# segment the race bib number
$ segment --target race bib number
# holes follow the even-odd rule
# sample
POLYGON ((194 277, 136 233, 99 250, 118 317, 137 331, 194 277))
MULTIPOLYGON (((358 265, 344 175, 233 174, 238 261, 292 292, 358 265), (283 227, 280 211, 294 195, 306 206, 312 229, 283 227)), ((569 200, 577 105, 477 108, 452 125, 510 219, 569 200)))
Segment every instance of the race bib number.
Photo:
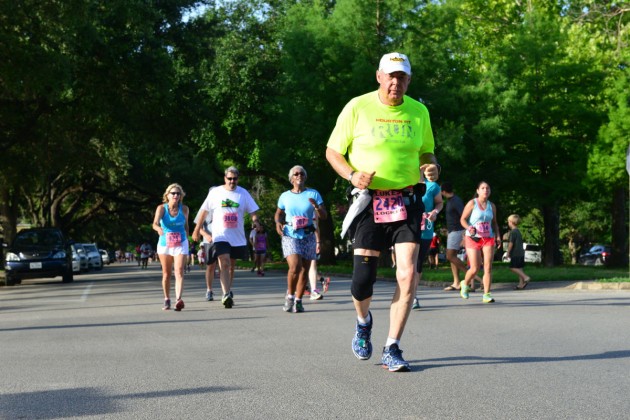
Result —
POLYGON ((300 216, 294 216, 293 219, 293 227, 295 230, 304 228, 308 225, 308 221, 309 221, 308 217, 300 216))
POLYGON ((430 219, 429 218, 429 213, 426 213, 426 212, 422 214, 422 218, 420 226, 421 227, 421 231, 428 230, 432 229, 432 223, 430 219))
POLYGON ((168 248, 172 248, 179 247, 182 245, 182 237, 181 233, 177 232, 167 232, 166 235, 166 243, 168 248))
POLYGON ((388 223, 400 221, 407 219, 407 213, 401 192, 397 191, 375 191, 373 197, 373 205, 374 221, 377 223, 388 223))
POLYGON ((223 220, 224 228, 237 228, 238 226, 238 213, 225 213, 223 217, 223 220))
POLYGON ((477 222, 474 226, 476 230, 476 235, 483 238, 487 238, 490 237, 490 231, 491 227, 489 222, 477 222))

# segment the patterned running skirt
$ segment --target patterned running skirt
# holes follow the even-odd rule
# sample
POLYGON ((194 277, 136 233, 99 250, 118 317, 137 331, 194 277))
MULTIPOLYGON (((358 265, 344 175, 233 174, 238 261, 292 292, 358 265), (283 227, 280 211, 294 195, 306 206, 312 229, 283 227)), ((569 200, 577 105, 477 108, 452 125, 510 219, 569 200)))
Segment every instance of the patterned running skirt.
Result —
POLYGON ((286 258, 291 255, 298 254, 303 258, 309 260, 316 260, 316 234, 309 234, 302 239, 298 239, 288 236, 282 236, 282 247, 284 258, 286 258))

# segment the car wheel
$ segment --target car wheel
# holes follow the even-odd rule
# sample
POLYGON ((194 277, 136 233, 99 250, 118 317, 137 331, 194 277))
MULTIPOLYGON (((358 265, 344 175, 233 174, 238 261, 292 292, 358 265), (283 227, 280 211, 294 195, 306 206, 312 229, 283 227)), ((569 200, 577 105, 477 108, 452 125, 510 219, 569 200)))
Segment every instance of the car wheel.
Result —
POLYGON ((5 278, 5 285, 8 286, 13 286, 20 283, 20 280, 16 276, 7 274, 5 278))
POLYGON ((65 283, 73 282, 73 273, 72 269, 68 269, 63 275, 62 278, 62 282, 65 283))

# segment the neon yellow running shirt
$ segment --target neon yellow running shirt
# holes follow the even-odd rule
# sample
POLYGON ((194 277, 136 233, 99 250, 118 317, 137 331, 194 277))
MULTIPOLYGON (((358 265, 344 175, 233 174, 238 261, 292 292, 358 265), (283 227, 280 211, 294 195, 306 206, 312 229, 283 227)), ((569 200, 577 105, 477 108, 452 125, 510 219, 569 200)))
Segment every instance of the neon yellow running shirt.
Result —
POLYGON ((336 125, 326 146, 347 157, 347 161, 354 170, 369 172, 377 171, 369 188, 376 190, 400 189, 418 183, 420 176, 420 155, 434 152, 434 140, 431 128, 428 110, 424 105, 408 96, 404 96, 404 102, 399 106, 389 106, 381 103, 376 91, 352 99, 344 108, 338 117, 336 125))

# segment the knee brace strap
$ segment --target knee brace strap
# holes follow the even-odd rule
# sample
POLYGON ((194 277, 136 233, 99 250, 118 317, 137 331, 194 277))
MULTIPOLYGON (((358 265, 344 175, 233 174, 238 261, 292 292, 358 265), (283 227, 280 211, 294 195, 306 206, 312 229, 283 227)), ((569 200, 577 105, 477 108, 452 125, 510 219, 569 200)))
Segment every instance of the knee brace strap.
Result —
POLYGON ((352 296, 359 301, 362 301, 369 298, 373 295, 373 286, 376 280, 378 261, 378 257, 354 255, 353 273, 351 289, 352 296))

